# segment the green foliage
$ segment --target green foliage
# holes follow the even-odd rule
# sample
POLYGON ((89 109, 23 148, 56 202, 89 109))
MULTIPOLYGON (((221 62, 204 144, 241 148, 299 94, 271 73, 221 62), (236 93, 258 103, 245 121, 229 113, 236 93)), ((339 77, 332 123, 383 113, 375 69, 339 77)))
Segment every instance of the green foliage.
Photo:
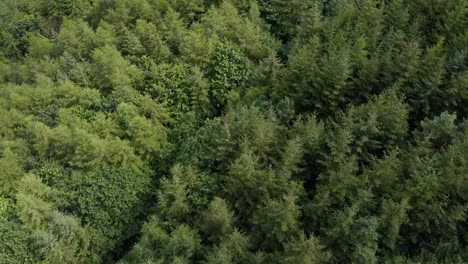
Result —
POLYGON ((252 257, 248 252, 249 247, 250 249, 250 244, 246 236, 235 229, 231 234, 227 236, 220 242, 219 246, 213 248, 213 251, 208 253, 206 261, 208 263, 242 263, 246 261, 251 261, 252 257))
POLYGON ((331 257, 329 252, 325 251, 323 246, 317 238, 311 237, 307 239, 302 234, 300 240, 293 240, 288 242, 285 246, 285 255, 283 259, 284 263, 296 263, 300 264, 313 263, 317 264, 330 262, 331 257))
POLYGON ((114 47, 108 46, 102 47, 104 48, 94 50, 93 55, 93 74, 96 86, 105 92, 109 92, 112 89, 118 87, 123 87, 131 85, 135 80, 139 73, 135 67, 130 65, 114 47))
POLYGON ((5 223, 8 218, 8 214, 10 210, 10 205, 9 200, 6 199, 2 197, 0 197, 0 222, 5 223))
POLYGON ((15 221, 10 221, 8 222, 0 222, 0 262, 5 263, 19 264, 28 263, 37 263, 38 260, 34 254, 32 248, 30 248, 31 237, 27 230, 19 223, 15 221))
POLYGON ((394 201, 390 200, 383 200, 382 203, 380 220, 381 218, 381 225, 384 230, 383 233, 385 236, 382 241, 384 245, 394 251, 396 244, 398 238, 401 226, 405 222, 406 218, 406 212, 409 208, 408 200, 403 200, 399 203, 395 203, 394 201))
POLYGON ((359 107, 351 109, 346 117, 350 119, 343 122, 351 124, 351 132, 354 137, 354 150, 358 153, 364 156, 371 154, 378 156, 382 149, 388 150, 400 146, 402 141, 408 130, 407 120, 408 112, 407 107, 395 93, 394 91, 390 90, 378 96, 368 103, 359 107))
POLYGON ((298 236, 300 228, 298 220, 300 216, 300 208, 296 204, 296 197, 289 195, 280 200, 272 200, 267 202, 265 206, 261 207, 254 213, 253 222, 256 227, 254 233, 255 240, 261 248, 268 249, 276 248, 290 239, 298 236))
POLYGON ((207 210, 202 215, 200 222, 200 230, 210 239, 208 240, 216 242, 219 239, 226 234, 231 233, 232 229, 233 214, 229 210, 225 201, 221 198, 215 197, 211 202, 207 210))
POLYGON ((467 263, 468 125, 468 6, 466 0, 356 0, 352 1, 324 0, 64 0, 51 1, 2 0, 0 10, 0 263, 467 263))
POLYGON ((187 219, 190 209, 187 199, 187 186, 190 179, 186 180, 188 178, 192 175, 193 171, 189 171, 186 175, 184 172, 182 167, 177 165, 171 169, 172 179, 163 178, 161 181, 161 186, 160 191, 158 195, 158 206, 161 211, 161 215, 171 219, 180 220, 187 219))
MULTIPOLYGON (((341 109, 346 102, 345 92, 347 87, 347 82, 351 73, 351 68, 348 51, 340 47, 338 49, 330 46, 323 57, 320 52, 323 48, 319 38, 314 36, 305 43, 298 43, 293 48, 290 53, 288 62, 290 70, 289 82, 292 89, 291 93, 296 101, 300 110, 308 110, 317 111, 321 114, 329 114, 341 109)), ((336 40, 337 43, 343 40, 336 40)))
POLYGON ((300 22, 301 22, 307 11, 309 11, 312 5, 317 4, 321 1, 307 1, 301 0, 287 1, 279 0, 267 1, 262 0, 258 1, 266 19, 272 26, 272 31, 279 36, 284 39, 288 38, 295 33, 297 29, 294 27, 300 22))
POLYGON ((149 91, 153 98, 158 98, 158 100, 167 104, 175 111, 186 112, 190 110, 191 103, 190 100, 191 87, 190 70, 187 65, 181 64, 176 65, 162 64, 155 69, 154 83, 149 91))
POLYGON ((135 33, 138 37, 141 44, 146 50, 148 54, 154 58, 159 61, 164 61, 170 55, 170 51, 163 41, 160 33, 157 28, 153 23, 142 20, 137 20, 135 26, 135 33))
POLYGON ((164 250, 166 255, 171 257, 174 259, 182 258, 184 260, 190 260, 198 249, 200 243, 197 232, 193 230, 187 226, 181 225, 176 228, 171 234, 171 236, 164 250))
POLYGON ((50 201, 52 192, 51 188, 43 184, 37 176, 30 174, 26 174, 21 180, 18 187, 18 191, 16 197, 16 204, 18 216, 25 224, 27 226, 31 228, 36 228, 43 224, 43 223, 54 208, 50 201))
POLYGON ((205 209, 215 194, 218 188, 216 179, 213 179, 211 175, 206 175, 201 173, 190 167, 185 167, 178 164, 171 169, 171 178, 161 178, 161 186, 158 192, 158 208, 160 211, 160 215, 171 220, 181 222, 189 220, 192 215, 197 211, 205 209))
POLYGON ((202 127, 201 127, 192 135, 184 141, 180 148, 177 158, 178 162, 187 164, 198 168, 205 169, 214 168, 217 154, 217 147, 222 137, 222 124, 220 119, 207 119, 202 127))
POLYGON ((432 120, 424 120, 421 124, 422 130, 421 137, 423 137, 423 140, 427 140, 431 142, 434 148, 438 148, 445 147, 450 143, 455 135, 457 127, 456 128, 455 122, 456 116, 445 112, 432 120))
POLYGON ((57 211, 53 211, 50 215, 48 227, 46 230, 37 230, 33 235, 37 249, 47 263, 61 263, 64 261, 68 263, 81 263, 86 261, 90 258, 87 256, 90 252, 88 247, 90 242, 85 229, 79 225, 78 221, 73 217, 64 215, 57 211))
POLYGON ((85 11, 90 5, 90 1, 86 0, 59 0, 61 1, 56 1, 52 3, 47 1, 40 1, 36 3, 36 7, 39 11, 42 16, 47 17, 52 20, 60 20, 64 17, 72 16, 73 17, 77 17, 82 16, 85 11))
POLYGON ((268 200, 272 188, 272 183, 274 175, 274 171, 264 171, 259 168, 258 159, 251 153, 243 153, 230 167, 229 177, 226 180, 226 185, 225 190, 229 198, 233 200, 234 206, 244 214, 250 215, 260 202, 268 200))
POLYGON ((95 229, 94 238, 91 242, 92 246, 96 247, 97 252, 102 254, 115 247, 118 242, 135 234, 137 230, 128 228, 129 224, 139 220, 139 216, 144 210, 143 206, 149 185, 149 180, 147 176, 138 174, 128 170, 113 168, 115 169, 106 169, 94 174, 83 175, 75 192, 76 199, 74 209, 76 213, 84 223, 89 225, 95 229))
POLYGON ((10 150, 6 149, 7 150, 3 150, 2 156, 0 159, 0 187, 1 185, 0 191, 0 195, 4 196, 8 196, 12 194, 19 181, 24 174, 24 171, 19 161, 19 157, 10 150))
POLYGON ((149 158, 151 154, 162 152, 165 148, 167 136, 165 127, 157 117, 148 118, 138 112, 140 111, 134 104, 120 103, 117 107, 115 114, 117 121, 123 129, 125 134, 130 140, 130 145, 134 148, 137 153, 146 158, 149 158))
POLYGON ((178 225, 173 231, 168 234, 161 226, 157 219, 152 219, 143 226, 144 234, 143 238, 140 241, 132 250, 121 263, 139 263, 142 259, 149 263, 163 263, 167 262, 174 263, 190 263, 193 259, 195 255, 200 248, 200 239, 198 236, 197 232, 186 225, 178 225))
POLYGON ((217 46, 216 53, 212 67, 213 71, 211 74, 211 78, 210 93, 216 107, 222 107, 225 103, 227 94, 233 89, 243 85, 247 77, 247 62, 240 50, 232 43, 228 41, 225 41, 217 46))
POLYGON ((66 52, 74 57, 79 59, 90 56, 90 52, 94 47, 95 36, 93 30, 84 21, 66 20, 62 24, 60 32, 57 37, 57 48, 59 51, 66 52))
POLYGON ((4 57, 12 59, 19 59, 27 53, 27 49, 29 42, 29 33, 38 29, 38 26, 40 17, 35 14, 28 12, 27 8, 23 7, 24 3, 18 3, 14 1, 3 1, 1 5, 0 21, 3 30, 0 34, 0 42, 1 47, 0 57, 4 57))

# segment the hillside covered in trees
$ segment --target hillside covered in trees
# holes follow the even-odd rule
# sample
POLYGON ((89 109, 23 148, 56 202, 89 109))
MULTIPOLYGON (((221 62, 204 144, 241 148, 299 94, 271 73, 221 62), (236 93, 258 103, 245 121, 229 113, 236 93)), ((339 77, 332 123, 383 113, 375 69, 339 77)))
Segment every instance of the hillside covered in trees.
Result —
POLYGON ((33 0, 0 0, 0 264, 61 264, 100 263, 137 264, 190 263, 225 264, 284 263, 291 264, 386 263, 390 264, 443 263, 468 263, 468 0, 33 0))

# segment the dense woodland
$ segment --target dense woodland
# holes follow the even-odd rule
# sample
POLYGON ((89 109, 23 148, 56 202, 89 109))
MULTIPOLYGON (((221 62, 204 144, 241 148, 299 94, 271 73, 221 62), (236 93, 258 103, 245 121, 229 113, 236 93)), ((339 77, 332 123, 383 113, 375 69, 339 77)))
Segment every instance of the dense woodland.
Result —
POLYGON ((402 264, 431 263, 468 263, 468 1, 464 0, 22 0, 0 0, 0 264, 146 263, 280 263, 303 264, 338 263, 389 263, 402 264))

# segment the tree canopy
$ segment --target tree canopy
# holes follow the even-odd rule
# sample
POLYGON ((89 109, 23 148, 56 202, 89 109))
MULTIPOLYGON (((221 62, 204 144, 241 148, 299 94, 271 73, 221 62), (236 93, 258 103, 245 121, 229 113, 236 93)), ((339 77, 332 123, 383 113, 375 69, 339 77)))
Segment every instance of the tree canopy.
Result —
POLYGON ((80 264, 85 263, 297 263, 301 264, 338 263, 468 263, 468 2, 464 0, 64 0, 53 1, 1 0, 0 13, 0 263, 80 264))

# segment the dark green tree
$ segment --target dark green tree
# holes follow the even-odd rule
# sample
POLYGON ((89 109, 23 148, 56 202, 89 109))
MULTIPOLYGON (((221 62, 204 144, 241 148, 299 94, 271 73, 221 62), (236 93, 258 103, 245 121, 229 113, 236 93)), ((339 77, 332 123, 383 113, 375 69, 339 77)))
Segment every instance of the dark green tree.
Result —
POLYGON ((211 79, 210 90, 210 94, 212 98, 212 101, 215 107, 219 108, 225 105, 227 93, 233 89, 243 86, 247 78, 247 60, 236 45, 226 40, 217 46, 216 52, 212 68, 213 70, 210 75, 211 79))
POLYGON ((99 255, 104 256, 122 241, 132 236, 138 232, 140 218, 139 217, 144 210, 145 199, 148 192, 149 183, 149 179, 147 175, 141 175, 128 170, 114 168, 112 169, 105 169, 93 174, 84 174, 76 187, 75 195, 76 199, 74 203, 74 212, 80 218, 82 222, 92 227, 95 231, 91 234, 94 239, 90 242, 91 246, 95 248, 99 255))

